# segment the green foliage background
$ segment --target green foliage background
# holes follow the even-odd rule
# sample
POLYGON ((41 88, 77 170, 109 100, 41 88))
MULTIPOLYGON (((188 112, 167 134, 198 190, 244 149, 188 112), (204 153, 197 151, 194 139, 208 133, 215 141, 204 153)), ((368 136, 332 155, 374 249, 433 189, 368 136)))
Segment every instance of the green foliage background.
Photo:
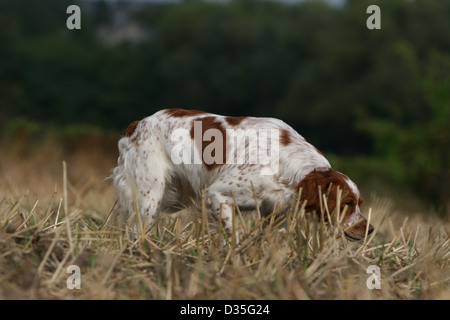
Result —
POLYGON ((132 20, 150 32, 149 40, 138 42, 124 42, 114 45, 107 44, 98 37, 98 28, 112 25, 111 7, 100 0, 93 10, 86 10, 81 2, 82 29, 69 31, 66 27, 66 9, 72 2, 61 0, 0 0, 0 125, 4 137, 24 130, 39 137, 37 133, 48 128, 81 125, 83 134, 92 126, 105 130, 123 130, 128 123, 166 107, 194 108, 227 115, 273 116, 283 119, 332 159, 334 166, 350 175, 358 183, 370 189, 403 190, 431 203, 438 212, 445 214, 449 204, 450 50, 450 1, 434 0, 384 0, 374 1, 352 0, 342 7, 333 7, 323 2, 309 1, 291 5, 270 1, 243 0, 224 2, 187 1, 180 4, 152 5, 136 14, 132 20), (376 3, 381 9, 381 30, 368 30, 366 26, 366 7, 376 3))

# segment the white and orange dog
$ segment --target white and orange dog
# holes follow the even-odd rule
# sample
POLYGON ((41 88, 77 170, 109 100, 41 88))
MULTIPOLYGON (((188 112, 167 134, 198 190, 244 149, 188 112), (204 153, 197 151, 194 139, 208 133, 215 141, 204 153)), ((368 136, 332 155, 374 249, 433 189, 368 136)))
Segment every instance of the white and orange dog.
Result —
POLYGON ((362 198, 356 185, 347 176, 332 169, 325 156, 283 121, 271 118, 243 117, 227 117, 193 110, 164 109, 140 121, 131 123, 119 143, 120 154, 117 167, 113 171, 113 183, 118 192, 118 219, 125 224, 137 207, 146 229, 152 227, 161 212, 172 212, 200 201, 204 190, 209 220, 218 227, 220 213, 224 229, 229 237, 232 232, 232 212, 234 203, 246 210, 259 208, 262 215, 270 214, 273 209, 291 203, 302 187, 301 199, 306 201, 306 212, 320 212, 319 189, 329 190, 328 203, 329 212, 333 212, 337 203, 341 203, 340 213, 347 206, 341 226, 348 238, 358 240, 374 229, 360 213, 362 198), (342 201, 338 201, 338 188, 343 191, 345 196, 342 201))

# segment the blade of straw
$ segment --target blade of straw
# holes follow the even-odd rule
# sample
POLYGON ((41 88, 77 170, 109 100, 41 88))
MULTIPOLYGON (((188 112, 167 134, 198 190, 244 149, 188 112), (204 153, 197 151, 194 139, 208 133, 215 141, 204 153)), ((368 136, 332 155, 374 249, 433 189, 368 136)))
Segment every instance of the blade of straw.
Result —
POLYGON ((65 160, 62 162, 63 166, 63 186, 64 210, 66 221, 66 225, 68 240, 71 252, 72 251, 73 253, 73 247, 71 231, 70 226, 70 219, 68 209, 68 204, 67 183, 67 165, 65 160))

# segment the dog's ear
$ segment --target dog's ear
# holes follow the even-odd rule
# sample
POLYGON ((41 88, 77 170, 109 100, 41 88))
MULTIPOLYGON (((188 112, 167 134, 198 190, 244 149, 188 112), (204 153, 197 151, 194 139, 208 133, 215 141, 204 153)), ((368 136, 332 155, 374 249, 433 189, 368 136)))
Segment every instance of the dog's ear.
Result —
POLYGON ((334 209, 335 203, 335 196, 333 192, 335 192, 335 188, 332 188, 331 193, 329 188, 332 183, 332 180, 328 171, 318 171, 314 170, 308 174, 302 179, 298 185, 298 188, 302 188, 301 198, 301 202, 307 201, 305 208, 307 212, 311 212, 315 211, 319 214, 321 209, 320 204, 320 195, 327 195, 328 199, 328 207, 331 213, 334 209))
POLYGON ((320 205, 319 190, 320 174, 314 171, 307 175, 302 179, 298 185, 299 190, 301 187, 301 203, 307 201, 305 208, 308 213, 313 211, 320 212, 320 205))

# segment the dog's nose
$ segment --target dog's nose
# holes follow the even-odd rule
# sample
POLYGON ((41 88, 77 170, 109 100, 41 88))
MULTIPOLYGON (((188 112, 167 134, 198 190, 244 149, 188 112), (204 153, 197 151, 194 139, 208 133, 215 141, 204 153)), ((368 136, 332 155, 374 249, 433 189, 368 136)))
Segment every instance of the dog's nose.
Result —
POLYGON ((367 232, 367 236, 368 236, 374 231, 374 227, 370 224, 367 228, 367 220, 363 219, 365 220, 361 220, 360 222, 350 226, 349 226, 343 230, 345 230, 345 234, 348 239, 355 240, 363 240, 366 235, 366 230, 367 232))

